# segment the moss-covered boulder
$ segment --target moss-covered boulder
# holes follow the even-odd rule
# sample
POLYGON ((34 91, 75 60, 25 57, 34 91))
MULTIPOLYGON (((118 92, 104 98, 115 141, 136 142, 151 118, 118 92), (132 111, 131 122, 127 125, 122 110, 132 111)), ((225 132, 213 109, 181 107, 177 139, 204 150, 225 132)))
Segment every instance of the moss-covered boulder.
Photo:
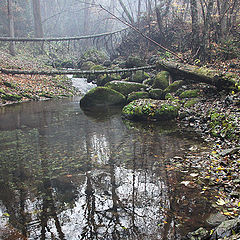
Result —
POLYGON ((135 56, 129 56, 125 64, 126 67, 129 68, 137 67, 141 67, 145 65, 145 61, 140 58, 141 57, 135 56))
POLYGON ((150 97, 150 98, 158 100, 163 100, 165 99, 165 95, 163 90, 161 89, 153 89, 149 91, 150 97))
POLYGON ((95 65, 91 66, 90 70, 93 71, 100 71, 105 70, 105 67, 101 65, 95 65))
POLYGON ((132 82, 142 83, 143 81, 149 78, 150 78, 149 74, 143 71, 140 70, 138 71, 137 72, 133 74, 133 76, 129 78, 129 81, 132 82))
POLYGON ((141 100, 136 100, 130 103, 123 108, 122 112, 123 116, 127 118, 127 119, 136 120, 171 120, 175 119, 178 115, 179 106, 176 103, 172 102, 158 100, 146 99, 139 99, 141 100))
POLYGON ((200 102, 200 99, 198 98, 193 98, 188 100, 184 103, 184 107, 187 108, 189 108, 193 106, 199 102, 200 102))
POLYGON ((156 88, 160 89, 164 89, 163 90, 167 88, 169 85, 169 80, 170 76, 169 72, 165 71, 162 71, 160 72, 155 76, 152 87, 156 89, 156 88))
POLYGON ((81 66, 81 70, 90 70, 92 66, 93 67, 95 64, 91 61, 85 61, 87 62, 83 62, 81 66))
POLYGON ((178 80, 180 81, 176 81, 169 85, 164 91, 166 93, 170 93, 175 92, 180 88, 183 86, 184 82, 183 80, 178 80))
POLYGON ((122 81, 113 81, 108 83, 104 86, 113 89, 117 91, 126 96, 131 93, 139 91, 144 90, 148 87, 147 86, 143 84, 130 82, 122 81))
POLYGON ((113 74, 109 75, 105 74, 100 76, 97 78, 97 86, 103 86, 109 82, 117 80, 121 80, 121 75, 117 74, 113 74))
POLYGON ((183 99, 184 98, 197 98, 198 97, 200 93, 198 89, 193 89, 195 90, 187 90, 181 93, 179 97, 183 99))
POLYGON ((99 105, 118 105, 123 104, 127 101, 126 100, 125 96, 118 92, 112 89, 104 87, 97 87, 92 89, 87 93, 85 95, 80 101, 80 106, 83 107, 89 107, 99 105))
POLYGON ((144 99, 149 98, 149 93, 145 92, 141 91, 143 92, 133 92, 129 94, 127 98, 127 102, 129 102, 140 99, 144 99))

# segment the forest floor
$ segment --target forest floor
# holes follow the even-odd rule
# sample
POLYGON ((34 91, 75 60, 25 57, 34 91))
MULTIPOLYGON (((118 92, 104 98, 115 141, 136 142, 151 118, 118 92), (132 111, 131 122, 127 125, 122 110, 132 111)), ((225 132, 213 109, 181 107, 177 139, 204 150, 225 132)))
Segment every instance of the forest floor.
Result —
MULTIPOLYGON (((24 75, 9 75, 0 73, 0 106, 16 103, 29 101, 36 100, 44 100, 52 98, 59 98, 72 96, 78 94, 76 89, 72 88, 71 81, 67 77, 57 76, 24 75)), ((0 51, 0 68, 10 69, 39 70, 39 69, 46 70, 50 70, 50 66, 49 68, 40 64, 36 60, 32 59, 25 59, 21 56, 12 57, 8 54, 4 52, 0 51)))

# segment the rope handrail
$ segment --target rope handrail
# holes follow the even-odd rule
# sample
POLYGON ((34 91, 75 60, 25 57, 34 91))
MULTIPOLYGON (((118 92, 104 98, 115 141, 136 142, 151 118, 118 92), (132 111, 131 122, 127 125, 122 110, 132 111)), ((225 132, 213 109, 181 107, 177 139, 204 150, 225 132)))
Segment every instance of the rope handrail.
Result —
POLYGON ((52 71, 48 71, 42 70, 44 71, 30 70, 22 70, 6 69, 0 68, 0 72, 5 74, 9 74, 13 75, 17 74, 22 75, 70 75, 75 74, 84 76, 91 75, 110 74, 118 73, 133 72, 141 70, 148 70, 155 69, 156 67, 156 65, 150 65, 148 66, 139 67, 133 68, 117 69, 105 70, 95 70, 91 71, 73 70, 62 70, 52 71))
POLYGON ((80 40, 94 38, 102 37, 115 34, 126 30, 129 28, 127 27, 128 28, 121 29, 116 31, 103 33, 101 34, 90 35, 82 36, 70 37, 66 37, 48 38, 20 38, 4 37, 0 37, 0 41, 20 42, 51 42, 56 41, 54 42, 61 41, 69 41, 80 40))

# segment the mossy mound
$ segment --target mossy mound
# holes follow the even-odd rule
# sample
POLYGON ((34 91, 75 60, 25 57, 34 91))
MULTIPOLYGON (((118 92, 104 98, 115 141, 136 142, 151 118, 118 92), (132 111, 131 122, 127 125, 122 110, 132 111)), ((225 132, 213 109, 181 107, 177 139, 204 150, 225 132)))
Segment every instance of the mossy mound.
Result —
POLYGON ((141 57, 135 56, 129 56, 125 64, 126 67, 129 68, 137 67, 141 67, 145 65, 145 61, 140 58, 141 57))
POLYGON ((153 89, 149 91, 150 97, 150 98, 158 100, 162 100, 165 99, 164 91, 161 89, 153 89))
POLYGON ((132 82, 141 83, 145 80, 149 78, 150 78, 149 74, 140 70, 138 71, 134 74, 133 73, 132 79, 130 76, 129 81, 132 82))
POLYGON ((169 85, 164 91, 166 93, 170 93, 175 92, 180 88, 183 86, 184 82, 183 80, 178 80, 180 81, 176 81, 169 85))
POLYGON ((109 82, 119 80, 121 80, 121 75, 117 74, 113 74, 109 75, 105 74, 100 76, 97 78, 97 86, 103 86, 109 82))
POLYGON ((163 90, 167 88, 169 85, 169 79, 170 75, 169 72, 165 71, 162 71, 160 72, 155 76, 152 87, 156 89, 156 88, 160 89, 164 89, 163 90))
POLYGON ((142 99, 140 100, 136 100, 130 103, 123 108, 122 112, 123 116, 127 118, 127 119, 136 120, 171 120, 175 119, 178 115, 179 106, 175 103, 168 102, 166 101, 147 99, 142 99))
POLYGON ((12 94, 6 93, 0 97, 3 98, 1 99, 8 101, 20 101, 22 98, 22 96, 16 94, 12 94))
POLYGON ((140 99, 144 99, 149 98, 149 94, 146 92, 133 92, 129 94, 127 100, 127 102, 129 102, 140 99))
POLYGON ((130 82, 120 81, 113 81, 106 84, 105 87, 107 87, 116 91, 117 91, 126 96, 131 93, 134 92, 141 91, 143 89, 144 91, 147 87, 147 86, 143 84, 130 82))
POLYGON ((83 107, 89 107, 99 105, 118 105, 123 104, 126 102, 126 98, 120 93, 112 89, 104 87, 98 87, 91 89, 80 101, 80 106, 83 107))
POLYGON ((93 67, 95 64, 91 61, 86 61, 88 62, 83 62, 83 64, 81 66, 81 70, 90 70, 92 66, 93 67))
POLYGON ((199 98, 193 98, 188 100, 184 103, 184 107, 187 108, 189 108, 193 106, 197 103, 201 101, 200 100, 199 98))
POLYGON ((90 70, 93 71, 97 71, 106 70, 104 69, 106 68, 101 65, 94 65, 92 66, 91 66, 90 70))
POLYGON ((199 91, 198 89, 193 89, 195 90, 187 90, 181 93, 179 97, 183 99, 184 98, 197 98, 198 97, 200 92, 199 91))

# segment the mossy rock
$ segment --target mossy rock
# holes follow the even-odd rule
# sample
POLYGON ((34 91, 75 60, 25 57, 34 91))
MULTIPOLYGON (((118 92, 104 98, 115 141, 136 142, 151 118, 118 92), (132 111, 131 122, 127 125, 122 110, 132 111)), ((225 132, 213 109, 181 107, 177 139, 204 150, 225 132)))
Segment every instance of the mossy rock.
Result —
POLYGON ((130 77, 129 81, 132 82, 142 83, 142 82, 150 77, 149 74, 140 70, 138 71, 134 74, 132 75, 134 76, 130 77))
POLYGON ((171 93, 167 93, 165 96, 165 100, 174 100, 174 98, 171 93))
POLYGON ((184 105, 185 108, 189 108, 193 106, 197 103, 201 101, 200 100, 199 98, 193 98, 191 99, 186 101, 184 105))
POLYGON ((150 97, 151 98, 157 100, 164 100, 165 98, 164 91, 161 89, 153 89, 149 91, 150 97))
POLYGON ((91 61, 86 61, 88 62, 84 62, 81 66, 81 70, 89 70, 94 66, 96 65, 91 61))
POLYGON ((134 92, 141 91, 143 89, 144 91, 147 87, 147 86, 143 84, 130 82, 122 81, 113 81, 108 83, 104 86, 113 89, 117 91, 126 96, 131 93, 134 92))
POLYGON ((103 86, 109 82, 117 80, 121 80, 121 75, 117 74, 113 74, 109 75, 105 74, 100 76, 97 78, 97 86, 103 86))
POLYGON ((104 69, 106 68, 101 65, 94 65, 89 69, 92 71, 99 71, 106 70, 104 69))
POLYGON ((181 93, 179 97, 183 99, 184 98, 197 98, 198 97, 200 92, 199 91, 198 89, 193 89, 195 90, 187 90, 181 93))
POLYGON ((89 107, 99 105, 118 105, 123 104, 127 101, 126 100, 125 96, 118 92, 112 89, 104 87, 97 87, 92 89, 87 93, 85 95, 80 101, 80 106, 83 107, 89 107))
POLYGON ((176 81, 169 85, 164 91, 166 93, 170 93, 175 92, 180 88, 183 86, 184 82, 183 80, 178 80, 180 81, 176 81))
POLYGON ((137 100, 133 101, 124 107, 122 111, 123 116, 127 118, 127 119, 136 120, 171 120, 175 119, 178 115, 179 106, 175 103, 168 102, 166 101, 147 99, 139 99, 141 100, 137 100))
POLYGON ((152 78, 149 78, 145 80, 144 79, 143 84, 150 86, 152 86, 154 81, 152 78))
POLYGON ((128 95, 127 102, 129 102, 140 99, 144 99, 149 98, 149 93, 145 92, 133 92, 128 95))
POLYGON ((15 94, 10 94, 4 93, 6 94, 1 96, 1 97, 3 100, 10 101, 20 101, 22 98, 22 96, 15 94))
POLYGON ((167 88, 169 85, 169 79, 170 75, 169 72, 165 71, 162 71, 160 72, 155 76, 152 87, 156 89, 156 88, 160 89, 164 89, 163 90, 167 88))
POLYGON ((145 61, 140 58, 141 57, 135 56, 129 56, 125 64, 126 67, 129 68, 137 67, 141 67, 145 65, 145 61))

